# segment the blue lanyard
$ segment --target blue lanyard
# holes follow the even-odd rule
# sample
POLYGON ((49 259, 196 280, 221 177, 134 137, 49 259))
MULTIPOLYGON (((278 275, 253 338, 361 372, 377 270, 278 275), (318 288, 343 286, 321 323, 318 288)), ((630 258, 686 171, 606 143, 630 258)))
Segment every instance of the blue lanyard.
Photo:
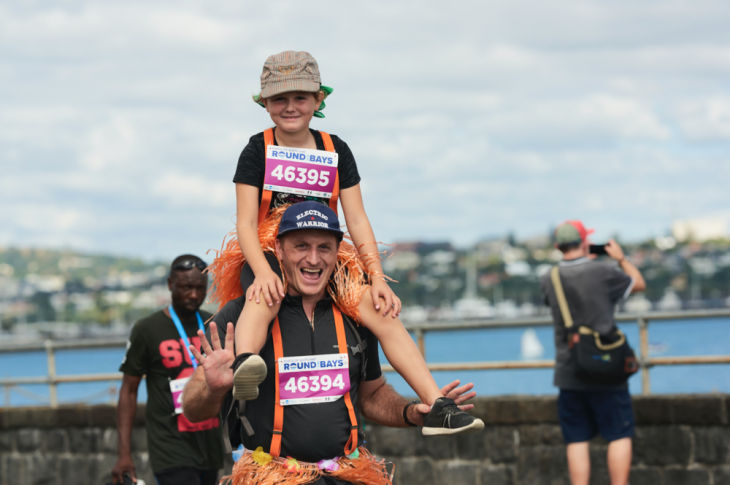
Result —
MULTIPOLYGON (((191 360, 192 365, 195 370, 198 364, 192 353, 189 348, 190 344, 189 340, 182 326, 182 324, 179 318, 176 314, 173 307, 171 303, 168 308, 171 317, 183 342, 184 342, 185 348, 191 360)), ((198 325, 200 330, 204 331, 204 324, 199 312, 196 311, 196 316, 198 321, 198 325)))

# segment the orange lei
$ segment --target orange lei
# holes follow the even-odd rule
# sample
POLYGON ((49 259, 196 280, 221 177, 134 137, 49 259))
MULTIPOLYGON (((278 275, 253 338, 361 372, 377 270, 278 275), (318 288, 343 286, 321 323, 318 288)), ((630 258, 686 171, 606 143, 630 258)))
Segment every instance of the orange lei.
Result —
MULTIPOLYGON (((382 259, 380 253, 371 253, 360 256, 358 249, 352 243, 349 234, 345 235, 339 247, 338 258, 333 276, 334 285, 328 285, 328 291, 335 304, 344 313, 352 318, 358 323, 362 323, 359 308, 362 295, 368 277, 381 277, 391 281, 386 275, 366 269, 372 261, 382 259)), ((225 237, 220 251, 212 250, 217 253, 213 263, 206 269, 213 277, 213 286, 210 288, 208 302, 218 304, 220 308, 228 302, 243 295, 243 290, 240 284, 240 274, 245 262, 236 237, 236 232, 234 229, 225 237)), ((275 254, 275 242, 281 218, 288 205, 284 205, 273 209, 263 223, 258 225, 259 238, 263 251, 275 254)), ((285 292, 287 283, 284 277, 285 292)))
POLYGON ((384 459, 379 461, 364 448, 359 447, 359 458, 351 459, 344 457, 338 460, 339 469, 335 471, 322 470, 314 463, 297 462, 298 467, 292 468, 290 459, 273 457, 263 466, 256 461, 253 452, 246 452, 234 465, 231 476, 222 477, 221 482, 227 485, 305 485, 315 481, 324 475, 359 485, 392 485, 393 472, 388 473, 384 459))

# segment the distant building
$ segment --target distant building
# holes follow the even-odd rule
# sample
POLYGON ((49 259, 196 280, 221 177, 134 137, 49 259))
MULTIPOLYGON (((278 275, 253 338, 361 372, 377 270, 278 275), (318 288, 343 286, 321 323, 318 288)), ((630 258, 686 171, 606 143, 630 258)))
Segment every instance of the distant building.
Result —
POLYGON ((433 242, 411 241, 406 242, 398 242, 392 252, 405 251, 409 251, 421 254, 426 254, 437 250, 450 252, 454 250, 450 242, 433 242))
POLYGON ((728 217, 717 216, 715 217, 709 217, 681 220, 677 220, 673 222, 671 227, 672 235, 677 241, 682 242, 690 241, 703 242, 715 239, 723 239, 730 238, 730 232, 728 229, 728 217))

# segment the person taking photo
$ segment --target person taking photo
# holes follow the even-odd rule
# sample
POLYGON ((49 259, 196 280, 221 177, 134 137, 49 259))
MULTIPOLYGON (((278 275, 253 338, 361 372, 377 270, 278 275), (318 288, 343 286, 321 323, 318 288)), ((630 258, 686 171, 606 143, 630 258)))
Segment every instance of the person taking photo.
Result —
MULTIPOLYGON (((646 284, 640 272, 626 257, 620 245, 612 238, 605 246, 605 254, 619 264, 595 260, 595 255, 590 253, 589 236, 594 230, 587 230, 581 222, 572 220, 561 224, 555 231, 555 245, 562 253, 562 259, 556 269, 541 278, 541 287, 546 304, 550 306, 554 324, 556 355, 554 385, 559 388, 558 408, 560 425, 567 448, 568 467, 572 485, 588 485, 590 476, 589 440, 600 433, 608 443, 608 468, 612 485, 627 485, 632 455, 632 437, 634 433, 633 409, 626 379, 637 367, 631 368, 623 377, 609 383, 599 375, 592 376, 581 370, 574 349, 586 335, 590 344, 593 339, 600 344, 602 336, 617 335, 626 338, 616 327, 614 312, 617 303, 631 294, 645 290, 646 284)), ((600 352, 590 357, 598 358, 597 362, 608 362, 611 358, 610 352, 600 352)), ((618 345, 608 345, 615 349, 618 345)))

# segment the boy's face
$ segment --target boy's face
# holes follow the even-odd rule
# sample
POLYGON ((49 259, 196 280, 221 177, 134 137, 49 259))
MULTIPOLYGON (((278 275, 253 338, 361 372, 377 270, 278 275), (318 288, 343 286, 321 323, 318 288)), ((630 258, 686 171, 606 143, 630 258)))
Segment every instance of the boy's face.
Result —
POLYGON ((293 133, 308 129, 311 120, 316 109, 320 105, 319 97, 319 93, 314 93, 298 91, 294 91, 276 95, 263 101, 265 106, 277 128, 293 133))

